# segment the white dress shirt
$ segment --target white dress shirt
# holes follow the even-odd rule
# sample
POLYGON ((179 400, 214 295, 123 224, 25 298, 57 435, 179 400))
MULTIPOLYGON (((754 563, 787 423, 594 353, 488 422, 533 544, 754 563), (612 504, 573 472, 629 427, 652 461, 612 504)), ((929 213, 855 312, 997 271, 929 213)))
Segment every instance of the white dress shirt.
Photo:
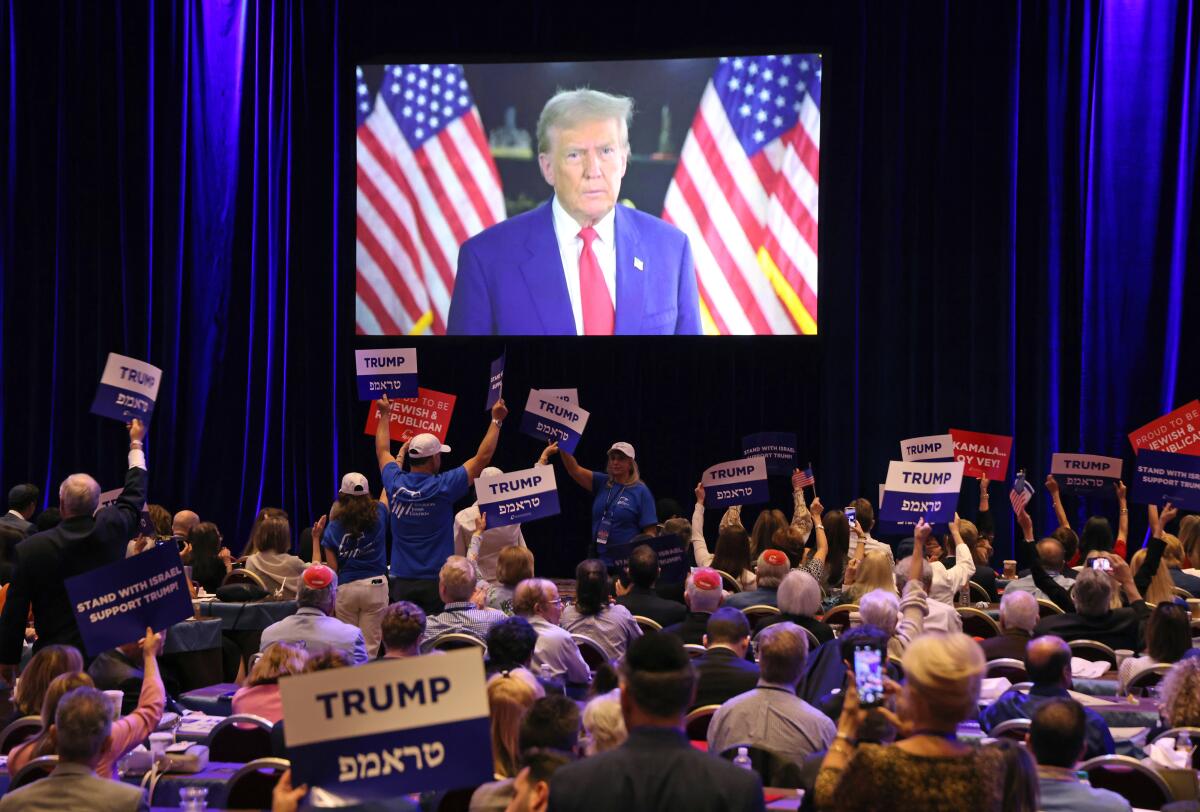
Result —
POLYGON ((967 585, 976 568, 970 549, 964 542, 955 547, 955 563, 953 567, 948 568, 940 561, 932 563, 933 580, 929 596, 931 601, 938 601, 953 607, 956 597, 963 586, 967 585))
POLYGON ((590 679, 590 671, 569 632, 537 615, 527 617, 531 626, 538 634, 532 660, 534 673, 538 674, 543 665, 548 665, 552 677, 565 679, 574 683, 587 683, 590 679))
MULTIPOLYGON (((584 335, 584 331, 580 277, 580 257, 584 244, 578 235, 582 227, 566 211, 555 197, 552 202, 553 221, 572 309, 577 335, 584 335)), ((615 210, 610 210, 594 227, 597 235, 591 246, 602 272, 615 313, 616 301, 615 291, 616 285, 615 210)))
POLYGON ((927 603, 928 614, 924 620, 923 627, 925 631, 934 630, 950 633, 962 631, 962 621, 955 608, 944 602, 929 599, 927 603))
MULTIPOLYGON (((499 553, 508 546, 526 547, 520 523, 503 526, 486 529, 481 536, 481 540, 477 563, 482 577, 489 582, 495 582, 499 553)), ((466 556, 468 552, 471 538, 475 530, 475 524, 481 514, 477 503, 457 512, 454 521, 454 533, 455 555, 466 556)))

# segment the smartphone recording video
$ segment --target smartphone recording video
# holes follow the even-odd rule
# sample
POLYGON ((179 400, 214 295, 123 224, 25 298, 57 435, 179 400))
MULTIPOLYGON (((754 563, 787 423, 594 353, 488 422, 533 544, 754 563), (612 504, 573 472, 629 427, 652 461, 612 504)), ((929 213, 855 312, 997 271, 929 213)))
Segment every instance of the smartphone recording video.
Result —
POLYGON ((1093 569, 1107 572, 1111 572, 1112 569, 1111 562, 1106 558, 1098 556, 1092 559, 1090 563, 1093 569))
POLYGON ((876 645, 864 643, 856 645, 854 652, 854 672, 860 707, 866 708, 877 707, 883 703, 884 696, 883 677, 883 650, 876 645))

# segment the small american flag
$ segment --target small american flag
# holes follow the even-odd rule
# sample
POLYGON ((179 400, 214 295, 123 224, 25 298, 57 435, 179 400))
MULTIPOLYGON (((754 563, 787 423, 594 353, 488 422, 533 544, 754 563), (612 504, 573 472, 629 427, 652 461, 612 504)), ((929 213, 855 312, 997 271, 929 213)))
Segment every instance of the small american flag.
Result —
POLYGON ((695 260, 704 329, 707 334, 815 334, 817 325, 817 250, 822 58, 818 53, 721 58, 704 92, 665 199, 663 217, 687 233, 695 260))
POLYGON ((815 478, 812 470, 811 465, 793 475, 793 488, 815 487, 815 478))
POLYGON ((399 64, 383 66, 378 80, 373 69, 356 69, 357 146, 356 299, 356 330, 360 334, 444 333, 460 245, 472 236, 506 217, 499 177, 488 147, 486 136, 460 64, 399 64))
POLYGON ((1035 492, 1033 486, 1029 484, 1025 476, 1025 471, 1020 471, 1013 483, 1010 493, 1010 502, 1015 513, 1019 513, 1024 510, 1030 499, 1035 492))

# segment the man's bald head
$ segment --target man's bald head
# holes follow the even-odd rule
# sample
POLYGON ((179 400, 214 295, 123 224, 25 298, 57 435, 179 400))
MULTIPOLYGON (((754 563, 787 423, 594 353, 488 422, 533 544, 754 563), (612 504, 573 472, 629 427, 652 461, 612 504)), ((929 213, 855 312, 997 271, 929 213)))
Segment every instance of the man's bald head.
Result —
POLYGON ((1044 569, 1055 572, 1060 572, 1065 564, 1065 551, 1061 542, 1056 539, 1048 537, 1040 541, 1037 546, 1038 557, 1044 569))
POLYGON ((200 520, 198 514, 190 510, 181 510, 174 515, 172 523, 172 533, 175 535, 186 537, 192 528, 196 526, 200 520))
POLYGON ((59 509, 63 519, 79 516, 92 516, 98 508, 101 490, 99 485, 94 478, 86 474, 72 474, 64 480, 60 486, 59 495, 59 509))
POLYGON ((1025 663, 1027 673, 1035 685, 1061 685, 1065 687, 1071 685, 1071 651, 1064 639, 1054 636, 1042 636, 1032 640, 1026 645, 1025 663))

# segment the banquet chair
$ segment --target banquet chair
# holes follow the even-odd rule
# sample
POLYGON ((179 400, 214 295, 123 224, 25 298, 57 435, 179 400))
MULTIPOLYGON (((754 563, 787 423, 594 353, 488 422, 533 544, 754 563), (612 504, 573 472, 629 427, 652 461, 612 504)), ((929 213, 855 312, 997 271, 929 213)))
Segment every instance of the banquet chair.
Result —
POLYGON ((1147 688, 1158 685, 1171 668, 1173 664, 1160 664, 1138 671, 1132 676, 1127 684, 1127 692, 1136 696, 1138 691, 1143 691, 1147 688))
POLYGON ((1040 598, 1036 600, 1039 608, 1039 619, 1044 619, 1047 617, 1064 613, 1062 608, 1048 599, 1040 598))
POLYGON ((46 777, 58 766, 58 755, 46 755, 31 760, 23 767, 12 780, 8 788, 8 792, 18 789, 46 777))
POLYGON ((722 706, 715 704, 696 707, 685 716, 685 730, 690 741, 707 741, 707 730, 714 714, 722 706))
POLYGON ((639 615, 633 615, 633 619, 641 629, 644 634, 654 631, 662 631, 662 625, 651 618, 639 615))
POLYGON ((269 756, 272 752, 271 733, 274 725, 265 718, 250 714, 234 714, 217 723, 210 732, 206 741, 209 751, 209 761, 235 762, 246 763, 269 756))
POLYGON ((1025 738, 1031 727, 1031 720, 1027 718, 1008 719, 1007 720, 993 727, 989 733, 992 738, 1005 738, 1020 742, 1024 742, 1025 738))
POLYGON ((220 585, 225 586, 235 584, 247 584, 256 586, 269 593, 271 592, 257 574, 243 568, 230 570, 220 585))
POLYGON ((599 643, 585 635, 572 633, 571 638, 575 643, 589 669, 594 671, 609 662, 607 655, 599 643))
POLYGON ((1072 656, 1095 662, 1103 661, 1108 663, 1113 670, 1117 668, 1117 659, 1115 651, 1107 645, 1098 641, 1086 639, 1080 639, 1068 642, 1072 656))
POLYGON ((684 649, 691 659, 694 659, 704 655, 707 652, 704 646, 697 644, 684 644, 684 649))
POLYGON ((430 645, 431 650, 448 651, 476 648, 480 650, 486 659, 487 647, 485 642, 471 634, 459 632, 446 632, 435 638, 430 645))
POLYGON ((0 754, 7 754, 16 746, 23 743, 39 733, 42 727, 40 715, 22 716, 8 725, 0 732, 0 754))
POLYGON ((1179 735, 1187 733, 1193 745, 1193 752, 1192 765, 1193 769, 1200 769, 1200 746, 1195 746, 1200 744, 1200 727, 1190 726, 1183 726, 1168 729, 1163 731, 1155 736, 1150 743, 1163 738, 1167 738, 1176 739, 1179 735))
POLYGON ((834 607, 825 613, 823 620, 828 626, 835 626, 848 627, 850 624, 850 613, 859 611, 859 605, 856 603, 852 604, 842 604, 834 607))
POLYGON ((973 581, 969 581, 969 587, 970 595, 972 602, 993 603, 992 598, 986 589, 981 585, 973 581))
POLYGON ((272 805, 272 795, 274 788, 282 774, 290 768, 290 762, 283 758, 265 757, 253 760, 239 768, 229 780, 227 787, 227 797, 224 805, 231 809, 269 809, 272 805))
POLYGON ((1001 677, 1007 678, 1012 683, 1023 682, 1029 678, 1024 663, 1020 660, 1009 658, 998 658, 987 663, 986 670, 986 677, 990 678, 1001 677))
POLYGON ((726 591, 733 593, 737 593, 741 591, 741 586, 739 581, 731 574, 722 570, 713 570, 721 577, 722 583, 722 588, 726 591))
POLYGON ((955 608, 962 622, 963 632, 969 636, 986 639, 999 636, 1001 631, 997 622, 986 612, 973 607, 960 607, 955 608))
POLYGON ((1132 757, 1119 755, 1106 755, 1087 760, 1078 766, 1076 770, 1087 773, 1089 782, 1093 787, 1110 790, 1124 797, 1132 807, 1140 809, 1159 809, 1165 804, 1174 800, 1173 794, 1165 780, 1153 769, 1132 757))
POLYGON ((786 788, 799 788, 804 786, 800 765, 768 749, 746 745, 733 745, 719 753, 722 758, 731 761, 737 756, 739 747, 745 747, 751 762, 751 767, 760 776, 763 787, 786 788))
POLYGON ((781 614, 779 609, 775 607, 763 604, 758 604, 746 607, 743 611, 752 629, 759 619, 770 616, 775 616, 781 614))

